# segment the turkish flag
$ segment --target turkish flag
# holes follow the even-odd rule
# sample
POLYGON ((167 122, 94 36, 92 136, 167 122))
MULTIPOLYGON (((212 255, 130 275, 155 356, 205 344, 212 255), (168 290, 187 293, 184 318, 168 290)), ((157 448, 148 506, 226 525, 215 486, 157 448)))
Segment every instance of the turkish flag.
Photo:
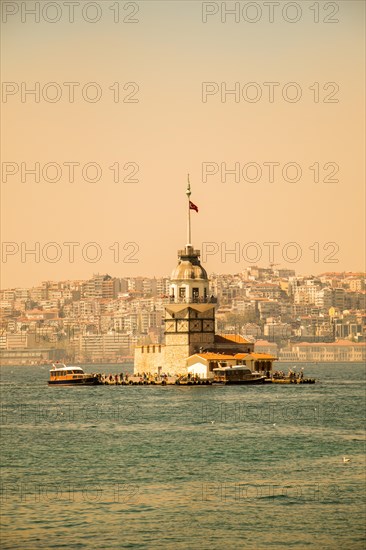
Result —
POLYGON ((189 201, 189 208, 196 211, 198 214, 198 208, 193 202, 189 201))

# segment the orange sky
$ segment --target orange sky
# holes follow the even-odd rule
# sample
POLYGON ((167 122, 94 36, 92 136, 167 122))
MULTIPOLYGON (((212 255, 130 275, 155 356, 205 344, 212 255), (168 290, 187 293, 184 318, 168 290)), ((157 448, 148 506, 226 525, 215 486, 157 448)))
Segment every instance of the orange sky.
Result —
POLYGON ((64 4, 58 1, 59 11, 40 12, 40 22, 20 10, 23 3, 30 10, 35 2, 9 2, 3 17, 2 37, 2 288, 33 285, 48 279, 88 278, 94 271, 115 276, 168 275, 176 263, 176 249, 185 245, 187 171, 192 183, 192 201, 199 206, 199 213, 192 213, 194 247, 212 251, 204 265, 209 272, 239 272, 257 255, 262 266, 271 261, 303 273, 364 269, 364 117, 364 2, 319 2, 319 23, 315 23, 314 2, 298 2, 302 12, 297 23, 285 21, 300 15, 290 10, 283 14, 284 2, 275 10, 273 24, 263 2, 256 2, 262 12, 245 11, 247 2, 240 2, 240 20, 236 23, 233 15, 221 22, 220 3, 166 1, 120 2, 120 23, 113 22, 117 2, 106 0, 85 11, 86 17, 101 16, 95 24, 85 20, 81 10, 89 2, 80 2, 71 24, 64 4), (39 162, 40 181, 25 171, 39 162), (24 91, 40 86, 39 102, 24 91), (214 93, 201 100, 204 81, 214 93), (218 9, 203 24, 201 11, 218 9), (237 176, 222 174, 224 168, 241 170, 237 176), (270 82, 275 83, 273 102, 269 98, 270 82), (295 168, 288 163, 295 163, 302 176, 296 182, 295 168), (138 168, 133 181, 122 181, 138 168), (254 93, 262 94, 258 102, 251 102, 254 93), (295 92, 302 95, 298 102, 291 102, 295 92), (203 167, 216 173, 203 177, 203 167), (119 182, 115 182, 117 162, 120 168, 119 182), (74 102, 68 95, 74 81, 74 102), (92 102, 96 91, 102 94, 99 101, 92 102), (70 163, 74 163, 74 181, 70 176, 70 163), (240 92, 220 96, 226 89, 240 92), (135 23, 122 22, 122 18, 137 19, 135 23), (258 16, 256 24, 244 21, 258 16), (60 16, 54 24, 46 20, 60 16), (269 166, 274 166, 271 182, 269 166), (224 254, 233 248, 237 254, 224 254), (325 19, 340 21, 328 24, 325 19), (58 92, 60 100, 52 102, 58 92), (36 254, 25 254, 35 248, 36 254))

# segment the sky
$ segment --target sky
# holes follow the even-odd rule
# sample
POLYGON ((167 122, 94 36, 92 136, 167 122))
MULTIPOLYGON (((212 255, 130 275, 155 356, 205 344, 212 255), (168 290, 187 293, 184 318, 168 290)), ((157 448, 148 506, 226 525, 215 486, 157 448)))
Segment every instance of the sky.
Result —
POLYGON ((203 263, 209 273, 236 273, 253 264, 267 267, 270 263, 311 275, 328 271, 359 271, 365 269, 365 195, 364 188, 365 52, 364 1, 314 2, 252 2, 148 1, 130 2, 105 0, 94 2, 2 2, 2 90, 1 103, 2 163, 1 288, 30 287, 46 280, 88 279, 95 273, 108 273, 115 277, 169 275, 177 262, 177 250, 186 244, 187 198, 185 194, 189 172, 192 191, 191 199, 199 208, 198 214, 192 210, 192 244, 201 250, 203 263))

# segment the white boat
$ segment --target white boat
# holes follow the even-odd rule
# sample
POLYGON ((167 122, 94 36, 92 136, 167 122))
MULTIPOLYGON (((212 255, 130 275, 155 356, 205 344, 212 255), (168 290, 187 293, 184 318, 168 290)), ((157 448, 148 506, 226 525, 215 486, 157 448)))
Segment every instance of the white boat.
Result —
POLYGON ((86 374, 81 367, 75 366, 67 366, 61 363, 55 363, 50 371, 50 378, 48 382, 49 385, 96 385, 100 383, 98 376, 93 374, 86 374))
POLYGON ((250 368, 246 366, 238 365, 230 367, 230 366, 214 368, 213 370, 214 376, 213 380, 213 384, 241 384, 263 384, 265 381, 265 376, 262 375, 256 372, 252 372, 250 368))

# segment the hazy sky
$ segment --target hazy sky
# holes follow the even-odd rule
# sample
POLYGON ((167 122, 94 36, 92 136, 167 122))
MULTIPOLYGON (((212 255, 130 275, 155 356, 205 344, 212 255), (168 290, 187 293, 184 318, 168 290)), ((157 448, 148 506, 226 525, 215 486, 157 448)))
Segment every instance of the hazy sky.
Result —
POLYGON ((46 279, 87 278, 97 272, 116 276, 169 275, 176 263, 176 250, 186 243, 186 184, 189 171, 192 188, 192 201, 199 206, 199 213, 192 212, 193 245, 212 252, 204 261, 208 272, 239 272, 253 260, 266 267, 271 261, 303 273, 364 269, 365 196, 364 191, 364 1, 316 2, 225 2, 178 1, 154 1, 124 2, 105 0, 97 2, 40 2, 39 14, 32 15, 36 2, 2 2, 2 242, 2 288, 35 285, 46 279), (38 163, 39 181, 27 171, 38 163), (224 14, 230 9, 239 8, 236 14, 224 14), (224 169, 237 171, 225 176, 224 169), (224 255, 229 248, 237 254, 224 255), (35 89, 37 96, 25 92, 35 89), (25 254, 35 248, 36 254, 25 254))

